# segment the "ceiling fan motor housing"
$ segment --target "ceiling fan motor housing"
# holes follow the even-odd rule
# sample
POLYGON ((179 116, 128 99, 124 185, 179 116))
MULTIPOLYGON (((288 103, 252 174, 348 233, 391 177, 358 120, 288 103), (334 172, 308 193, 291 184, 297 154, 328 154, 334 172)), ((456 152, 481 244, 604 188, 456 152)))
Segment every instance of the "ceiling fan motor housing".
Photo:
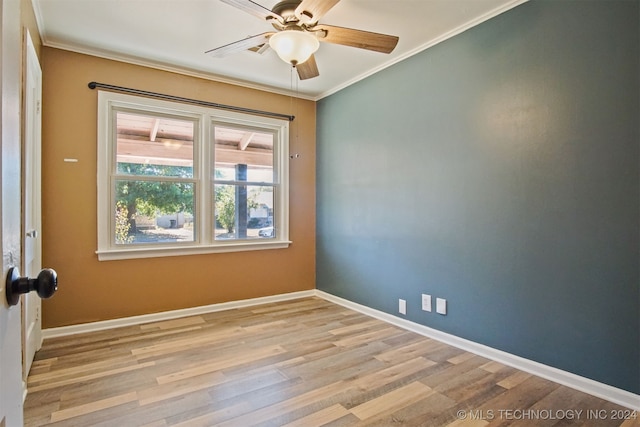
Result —
MULTIPOLYGON (((279 15, 284 18, 286 23, 291 22, 297 22, 298 20, 295 14, 295 11, 300 4, 302 0, 283 0, 278 3, 272 8, 272 12, 279 15)), ((277 30, 278 29, 282 28, 276 26, 277 30)))

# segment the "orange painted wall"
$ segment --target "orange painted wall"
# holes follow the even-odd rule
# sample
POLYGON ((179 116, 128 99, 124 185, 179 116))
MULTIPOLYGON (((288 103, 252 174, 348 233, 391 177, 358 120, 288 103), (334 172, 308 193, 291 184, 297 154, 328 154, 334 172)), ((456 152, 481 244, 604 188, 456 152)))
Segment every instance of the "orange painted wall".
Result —
POLYGON ((315 102, 304 100, 291 101, 290 97, 50 48, 44 47, 43 56, 43 266, 57 269, 59 288, 53 298, 43 301, 43 327, 48 328, 151 313, 312 289, 315 281, 315 102), (291 134, 290 151, 301 155, 290 162, 290 238, 293 242, 288 249, 99 262, 95 253, 97 247, 96 174, 97 91, 86 87, 91 80, 99 82, 231 105, 296 115, 291 134), (65 158, 79 159, 77 163, 63 162, 65 158))

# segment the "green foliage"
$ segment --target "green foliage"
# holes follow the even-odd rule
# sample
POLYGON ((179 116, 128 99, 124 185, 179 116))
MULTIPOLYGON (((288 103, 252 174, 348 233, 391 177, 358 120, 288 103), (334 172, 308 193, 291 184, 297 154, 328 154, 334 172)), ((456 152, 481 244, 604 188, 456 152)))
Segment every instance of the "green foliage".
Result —
POLYGON ((116 244, 128 244, 133 242, 135 236, 130 236, 129 233, 131 226, 128 219, 128 211, 126 206, 119 202, 116 204, 115 221, 115 236, 116 244))
POLYGON ((129 163, 125 163, 119 162, 117 165, 118 174, 134 175, 139 176, 162 176, 186 178, 193 178, 193 168, 191 167, 160 165, 149 164, 129 163))
POLYGON ((130 210, 133 205, 136 213, 152 217, 159 213, 165 214, 179 212, 186 212, 193 213, 193 184, 189 183, 166 182, 160 181, 118 181, 116 184, 117 201, 126 205, 130 210))
POLYGON ((130 232, 136 233, 135 220, 136 215, 140 214, 145 216, 154 217, 159 214, 169 214, 179 212, 193 213, 194 187, 192 183, 148 180, 135 179, 136 175, 140 177, 152 176, 159 177, 175 177, 190 178, 193 174, 192 168, 183 167, 126 163, 118 163, 118 173, 133 175, 131 180, 120 180, 116 182, 116 191, 117 203, 125 207, 128 213, 128 222, 131 227, 130 232))
POLYGON ((260 188, 256 189, 255 188, 251 190, 247 197, 247 206, 248 210, 253 209, 257 209, 259 206, 257 201, 256 200, 259 195, 260 192, 264 191, 265 187, 258 187, 260 188))
POLYGON ((235 187, 230 185, 215 185, 215 209, 217 222, 230 233, 234 232, 235 220, 235 187))
MULTIPOLYGON (((236 206, 235 197, 235 193, 236 187, 233 185, 215 185, 215 203, 216 221, 230 233, 234 233, 235 221, 235 210, 236 206)), ((253 190, 247 197, 247 210, 258 208, 258 204, 256 201, 258 190, 253 190)))
MULTIPOLYGON (((122 175, 132 175, 130 180, 117 180, 116 185, 117 208, 116 215, 116 222, 122 221, 122 216, 127 219, 126 229, 123 223, 117 227, 117 239, 122 239, 117 243, 131 243, 129 234, 136 233, 135 217, 139 215, 154 217, 160 214, 169 214, 180 212, 193 213, 194 203, 194 185, 190 183, 149 180, 139 179, 146 177, 172 177, 189 178, 193 177, 193 168, 186 167, 128 163, 118 163, 118 173, 122 175)), ((217 223, 230 233, 234 233, 235 223, 236 201, 234 185, 215 185, 215 210, 217 223)), ((264 190, 260 188, 252 190, 248 196, 247 209, 257 208, 257 192, 264 190)), ((220 178, 220 172, 216 170, 216 177, 220 178)))

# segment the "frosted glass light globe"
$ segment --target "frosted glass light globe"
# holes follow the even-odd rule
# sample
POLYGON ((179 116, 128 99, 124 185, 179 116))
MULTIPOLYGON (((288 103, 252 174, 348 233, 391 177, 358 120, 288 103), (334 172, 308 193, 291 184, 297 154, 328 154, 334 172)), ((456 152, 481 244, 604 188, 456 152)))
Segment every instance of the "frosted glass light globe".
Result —
POLYGON ((277 53, 282 60, 294 66, 301 64, 307 61, 313 53, 317 51, 319 47, 319 42, 316 37, 306 32, 297 30, 285 30, 272 35, 269 40, 269 44, 277 53))

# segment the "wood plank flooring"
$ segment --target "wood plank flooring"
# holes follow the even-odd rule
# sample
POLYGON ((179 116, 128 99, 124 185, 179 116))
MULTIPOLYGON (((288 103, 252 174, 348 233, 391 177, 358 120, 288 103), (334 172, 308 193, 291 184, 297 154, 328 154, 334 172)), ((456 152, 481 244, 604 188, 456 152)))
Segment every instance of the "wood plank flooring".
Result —
POLYGON ((28 394, 25 404, 25 426, 88 426, 263 426, 508 426, 640 426, 633 411, 421 336, 315 297, 302 299, 46 340, 37 356, 28 380, 28 394))

